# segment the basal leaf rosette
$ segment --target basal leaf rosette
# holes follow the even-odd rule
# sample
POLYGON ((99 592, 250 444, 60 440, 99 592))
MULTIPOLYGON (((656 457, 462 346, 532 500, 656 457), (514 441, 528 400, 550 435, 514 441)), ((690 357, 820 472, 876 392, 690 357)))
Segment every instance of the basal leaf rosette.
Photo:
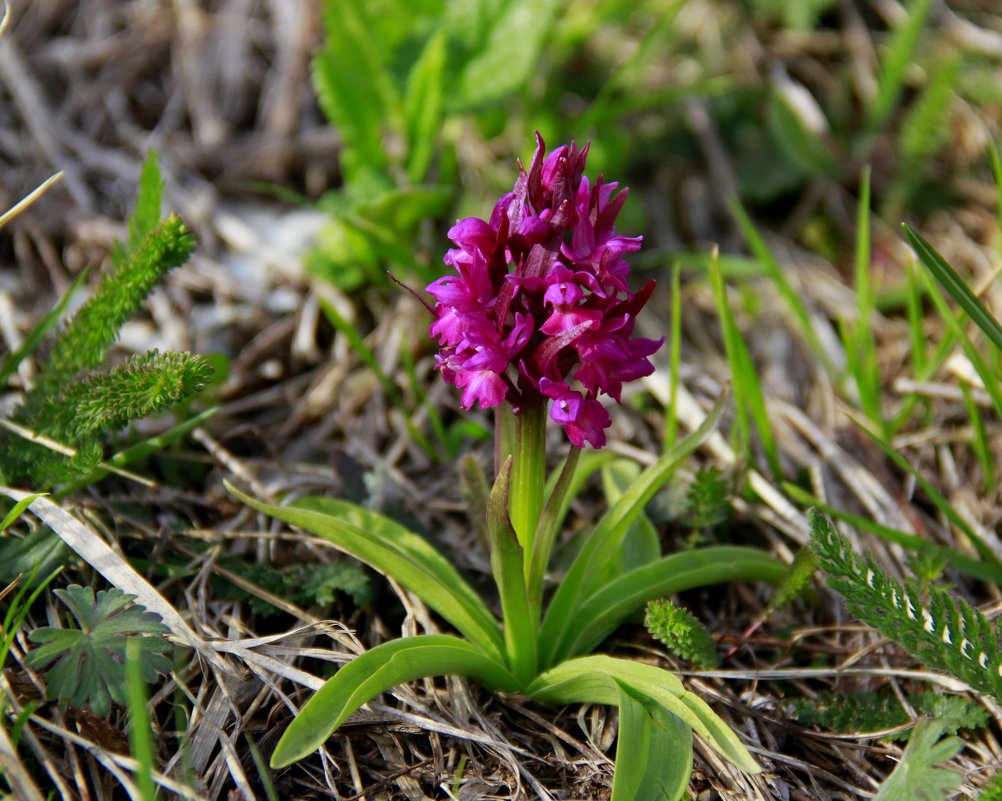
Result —
POLYGON ((489 220, 470 217, 459 221, 447 234, 454 245, 443 259, 456 272, 435 281, 426 289, 436 300, 430 333, 441 344, 436 366, 446 381, 460 389, 462 408, 494 408, 506 400, 517 414, 552 400, 550 415, 576 447, 603 447, 611 420, 598 397, 604 394, 620 402, 623 383, 651 374, 654 368, 648 358, 663 342, 633 336, 636 317, 654 291, 653 279, 634 294, 628 284, 630 268, 624 256, 640 249, 642 238, 617 235, 615 222, 629 191, 599 177, 594 184, 583 174, 589 146, 564 145, 547 154, 540 134, 528 172, 521 164, 513 190, 498 199, 489 220))

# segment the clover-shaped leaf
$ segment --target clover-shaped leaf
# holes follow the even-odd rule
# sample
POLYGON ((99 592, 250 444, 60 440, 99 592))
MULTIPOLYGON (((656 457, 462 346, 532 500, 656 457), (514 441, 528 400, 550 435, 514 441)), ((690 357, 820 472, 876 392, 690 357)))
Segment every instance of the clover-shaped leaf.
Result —
POLYGON ((75 617, 80 628, 40 628, 30 634, 29 639, 40 646, 30 651, 26 658, 27 666, 38 669, 51 665, 46 672, 47 694, 50 699, 80 707, 87 706, 98 716, 108 716, 112 702, 125 705, 127 685, 125 667, 127 642, 134 638, 139 641, 141 678, 147 683, 155 683, 158 674, 168 672, 172 665, 165 653, 172 647, 162 636, 170 631, 155 614, 132 602, 134 597, 115 588, 95 594, 92 588, 72 585, 63 590, 54 591, 75 617))

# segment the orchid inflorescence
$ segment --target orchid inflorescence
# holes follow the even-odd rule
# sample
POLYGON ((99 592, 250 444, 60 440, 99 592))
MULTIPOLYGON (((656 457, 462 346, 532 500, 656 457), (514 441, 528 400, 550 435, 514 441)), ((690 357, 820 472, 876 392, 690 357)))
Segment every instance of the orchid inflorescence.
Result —
POLYGON ((528 172, 520 165, 513 190, 499 199, 489 220, 466 218, 452 227, 445 263, 457 271, 427 287, 436 301, 430 333, 440 341, 436 370, 461 391, 461 406, 495 409, 495 481, 489 495, 473 505, 486 509, 486 525, 500 617, 444 556, 421 537, 374 510, 329 497, 300 497, 278 507, 230 490, 257 510, 312 532, 370 565, 413 593, 459 633, 410 636, 376 645, 339 669, 297 714, 271 755, 272 766, 286 766, 319 747, 358 707, 396 684, 436 675, 463 675, 495 691, 520 694, 544 704, 594 703, 618 705, 621 714, 612 801, 678 801, 685 793, 692 765, 692 731, 739 768, 753 772, 760 768, 734 733, 674 675, 654 666, 593 652, 605 639, 652 600, 714 582, 741 579, 776 581, 786 569, 768 554, 749 548, 724 545, 661 556, 658 541, 632 542, 647 529, 633 525, 682 460, 711 435, 725 406, 722 398, 699 427, 632 478, 622 492, 609 496, 610 508, 588 531, 568 568, 554 585, 551 557, 573 498, 590 470, 604 469, 609 459, 580 460, 584 444, 602 448, 611 419, 598 397, 604 394, 620 402, 623 383, 653 373, 650 357, 662 342, 633 336, 636 316, 652 295, 653 280, 634 294, 628 286, 629 268, 624 256, 640 249, 641 238, 616 235, 614 224, 628 193, 599 178, 594 185, 583 175, 588 147, 561 146, 547 156, 539 134, 528 172), (572 444, 559 467, 548 476, 545 429, 547 403, 550 417, 563 427, 572 444), (625 560, 627 550, 648 555, 640 565, 625 560))
POLYGON ((623 255, 640 250, 642 238, 617 235, 614 224, 629 192, 599 178, 593 185, 583 173, 589 147, 560 146, 547 155, 542 137, 537 133, 535 150, 528 173, 521 164, 514 188, 498 200, 488 221, 473 217, 460 220, 447 234, 456 247, 447 252, 443 261, 459 273, 439 278, 426 289, 437 300, 430 332, 441 344, 437 367, 446 381, 462 389, 462 408, 493 408, 507 399, 515 411, 553 399, 549 416, 563 427, 574 446, 604 446, 611 419, 597 397, 604 393, 619 402, 623 383, 651 374, 654 368, 648 358, 664 342, 632 336, 636 317, 654 291, 653 279, 635 294, 627 284, 630 268, 623 255))

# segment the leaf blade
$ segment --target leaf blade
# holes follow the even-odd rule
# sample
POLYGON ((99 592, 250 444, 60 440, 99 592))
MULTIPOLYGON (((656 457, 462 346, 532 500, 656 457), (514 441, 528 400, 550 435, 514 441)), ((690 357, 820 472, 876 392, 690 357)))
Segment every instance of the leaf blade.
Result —
POLYGON ((503 659, 504 643, 499 625, 478 596, 451 564, 422 538, 386 517, 346 502, 334 499, 313 497, 298 499, 295 505, 280 507, 260 501, 239 491, 227 483, 227 489, 243 502, 263 513, 316 534, 377 570, 390 576, 414 593, 466 636, 497 659, 503 659))
POLYGON ((384 643, 360 655, 340 669, 303 707, 281 737, 271 758, 271 766, 276 769, 291 764, 317 748, 340 726, 349 715, 378 694, 401 683, 435 675, 459 675, 477 679, 497 689, 515 689, 516 681, 498 661, 466 641, 447 635, 422 635, 384 643))

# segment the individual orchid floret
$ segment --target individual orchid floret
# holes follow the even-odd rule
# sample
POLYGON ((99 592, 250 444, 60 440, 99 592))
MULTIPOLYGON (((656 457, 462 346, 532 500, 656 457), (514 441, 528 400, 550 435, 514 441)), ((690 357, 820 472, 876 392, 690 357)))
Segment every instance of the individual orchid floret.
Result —
POLYGON ((550 418, 562 426, 575 447, 603 447, 611 420, 599 399, 604 394, 619 402, 623 383, 654 372, 649 358, 663 342, 632 336, 636 317, 654 289, 651 280, 636 294, 628 288, 629 266, 624 256, 640 249, 642 238, 617 235, 615 222, 629 191, 599 178, 593 183, 583 175, 588 151, 572 142, 547 154, 541 135, 536 134, 536 147, 528 172, 520 163, 514 189, 497 200, 489 221, 471 217, 458 222, 447 234, 455 246, 446 253, 443 261, 456 272, 437 280, 426 289, 436 300, 430 334, 440 342, 437 368, 447 382, 461 389, 462 408, 491 408, 507 400, 517 414, 532 405, 550 404, 550 418))

